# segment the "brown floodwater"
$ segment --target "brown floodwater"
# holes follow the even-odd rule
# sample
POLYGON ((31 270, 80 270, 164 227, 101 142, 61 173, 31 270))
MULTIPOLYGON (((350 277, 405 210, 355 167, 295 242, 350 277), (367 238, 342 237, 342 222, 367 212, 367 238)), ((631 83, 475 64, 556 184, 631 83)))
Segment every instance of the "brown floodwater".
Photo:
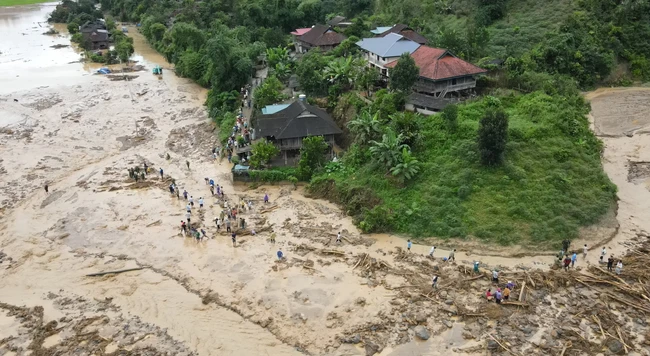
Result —
MULTIPOLYGON (((37 88, 79 84, 88 80, 97 70, 105 65, 97 63, 80 63, 81 51, 71 41, 65 24, 49 24, 46 20, 58 2, 46 3, 20 6, 0 7, 0 84, 0 95, 37 88), (51 27, 60 33, 53 35, 44 35, 51 27), (51 47, 56 45, 68 46, 56 49, 51 47)), ((129 35, 134 38, 135 52, 131 59, 148 68, 159 65, 169 69, 170 65, 163 57, 147 44, 146 40, 133 26, 129 26, 129 35)), ((9 124, 15 122, 16 118, 3 118, 1 124, 9 124)), ((175 76, 165 76, 164 81, 173 81, 175 76)), ((119 64, 109 67, 118 68, 119 64)))

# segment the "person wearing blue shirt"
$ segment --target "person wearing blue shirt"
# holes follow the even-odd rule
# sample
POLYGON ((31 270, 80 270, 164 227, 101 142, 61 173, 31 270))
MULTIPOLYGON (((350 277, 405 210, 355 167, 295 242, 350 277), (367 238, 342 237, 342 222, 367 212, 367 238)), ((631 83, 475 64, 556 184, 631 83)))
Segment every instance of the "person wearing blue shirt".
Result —
POLYGON ((573 268, 577 260, 577 254, 574 252, 571 258, 571 267, 573 268))
POLYGON ((409 252, 410 252, 412 245, 412 243, 410 239, 407 241, 407 248, 409 252))
POLYGON ((282 260, 283 256, 283 253, 280 248, 277 252, 277 254, 278 260, 282 260))

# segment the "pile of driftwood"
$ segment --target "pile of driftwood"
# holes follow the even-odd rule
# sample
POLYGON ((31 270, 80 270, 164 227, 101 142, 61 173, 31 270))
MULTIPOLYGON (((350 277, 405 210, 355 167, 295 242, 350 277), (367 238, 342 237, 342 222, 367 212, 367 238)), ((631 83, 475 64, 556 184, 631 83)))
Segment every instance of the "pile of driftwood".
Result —
POLYGON ((359 269, 362 271, 373 272, 379 270, 385 269, 386 270, 390 270, 391 266, 387 263, 379 259, 374 258, 369 255, 370 254, 364 253, 357 255, 358 259, 353 268, 354 269, 359 269))

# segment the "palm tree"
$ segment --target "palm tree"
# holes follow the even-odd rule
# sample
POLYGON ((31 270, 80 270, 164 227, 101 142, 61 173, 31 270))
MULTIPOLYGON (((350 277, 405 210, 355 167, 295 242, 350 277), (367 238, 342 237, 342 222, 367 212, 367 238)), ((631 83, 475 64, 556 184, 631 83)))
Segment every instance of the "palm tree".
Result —
POLYGON ((289 78, 290 75, 291 77, 291 70, 290 66, 286 63, 281 62, 276 64, 274 68, 273 67, 272 72, 279 80, 284 81, 289 78))
POLYGON ((403 135, 396 135, 392 129, 388 129, 385 134, 382 135, 382 141, 370 141, 371 144, 370 151, 373 155, 373 158, 378 162, 385 165, 389 170, 394 167, 399 163, 400 163, 402 158, 401 153, 404 148, 408 149, 408 145, 402 143, 404 138, 403 135))
POLYGON ((380 122, 378 119, 378 114, 372 115, 368 110, 364 110, 353 120, 349 122, 348 127, 353 134, 357 143, 364 145, 370 141, 376 139, 381 132, 380 122))
POLYGON ((288 64, 289 60, 289 56, 288 49, 283 47, 277 47, 275 48, 270 48, 266 50, 266 57, 267 63, 270 68, 274 68, 278 63, 288 64))
POLYGON ((342 87, 347 88, 351 85, 353 76, 354 62, 352 57, 345 57, 341 58, 338 58, 332 61, 325 67, 324 72, 324 76, 333 84, 340 84, 342 87))
POLYGON ((397 178, 402 184, 406 181, 412 179, 420 170, 420 166, 419 162, 411 153, 406 147, 403 147, 401 155, 401 162, 396 165, 390 169, 391 174, 397 178))

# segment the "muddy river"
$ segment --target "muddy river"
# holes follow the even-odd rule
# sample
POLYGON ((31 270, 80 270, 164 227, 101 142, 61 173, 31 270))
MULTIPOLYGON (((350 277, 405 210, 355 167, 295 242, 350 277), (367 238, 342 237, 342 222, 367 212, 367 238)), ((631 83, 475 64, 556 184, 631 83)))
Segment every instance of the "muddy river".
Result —
MULTIPOLYGON (((64 26, 54 25, 59 35, 43 35, 51 26, 44 21, 54 4, 0 8, 0 207, 0 341, 0 355, 33 352, 97 354, 115 352, 157 355, 294 355, 307 353, 319 355, 417 355, 468 354, 485 340, 463 337, 464 324, 450 318, 450 326, 441 326, 437 306, 413 303, 399 291, 412 285, 413 268, 423 261, 431 245, 415 245, 408 259, 397 248, 405 248, 405 240, 391 235, 363 236, 336 205, 303 197, 302 189, 291 186, 250 187, 232 184, 228 163, 211 159, 211 149, 216 143, 215 132, 202 105, 206 90, 167 71, 161 80, 150 73, 153 64, 171 68, 132 27, 129 34, 135 38, 134 60, 148 68, 131 81, 112 81, 94 73, 99 65, 79 63, 79 52, 72 46, 55 49, 51 45, 70 45, 64 26), (213 223, 226 203, 231 206, 251 200, 253 208, 240 214, 258 234, 241 233, 234 247, 228 234, 213 223), (170 194, 168 187, 172 179, 196 201, 204 197, 206 206, 192 208, 192 222, 206 231, 207 238, 199 241, 181 235, 179 222, 185 218, 187 201, 170 194), (415 341, 413 328, 387 325, 406 312, 416 314, 420 324, 434 331, 428 341, 415 341), (129 179, 126 169, 146 163, 154 169, 142 183, 129 179), (225 190, 225 200, 214 198, 203 180, 212 177, 225 190), (132 271, 92 277, 87 274, 136 268, 132 271), (337 246, 333 240, 339 230, 345 242, 337 246), (280 263, 275 256, 280 248, 287 258, 280 263), (381 266, 389 266, 393 274, 380 273, 381 266), (272 203, 263 205, 263 194, 269 194, 272 203), (277 234, 277 243, 270 243, 271 229, 277 234)), ((588 243, 593 251, 582 263, 595 262, 602 243, 621 254, 637 231, 650 230, 650 173, 647 129, 650 91, 629 89, 591 92, 594 125, 605 130, 604 168, 619 188, 619 212, 609 223, 592 228, 577 244, 588 243), (619 123, 633 114, 635 118, 619 123)), ((531 255, 524 248, 492 249, 490 256, 471 253, 487 247, 470 243, 440 243, 436 257, 446 255, 451 247, 458 247, 455 264, 470 266, 476 259, 484 266, 548 268, 553 258, 547 254, 511 259, 512 254, 531 255)), ((453 264, 436 266, 443 278, 452 278, 457 268, 453 264)), ((470 304, 474 294, 458 298, 470 304)))

